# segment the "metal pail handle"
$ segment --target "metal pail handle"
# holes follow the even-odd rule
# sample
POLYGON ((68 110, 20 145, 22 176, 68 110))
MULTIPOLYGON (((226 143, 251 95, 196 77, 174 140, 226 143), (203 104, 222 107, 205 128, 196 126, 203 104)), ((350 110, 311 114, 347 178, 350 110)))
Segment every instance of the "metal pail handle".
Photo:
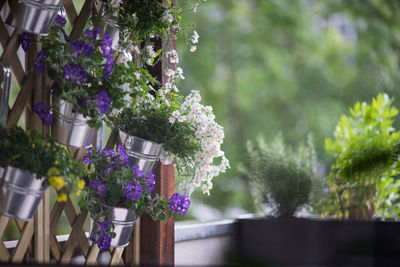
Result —
POLYGON ((10 88, 11 80, 11 71, 9 67, 3 63, 0 62, 1 71, 0 74, 0 79, 3 79, 3 86, 1 99, 0 104, 0 125, 6 127, 7 118, 8 112, 8 104, 10 88))

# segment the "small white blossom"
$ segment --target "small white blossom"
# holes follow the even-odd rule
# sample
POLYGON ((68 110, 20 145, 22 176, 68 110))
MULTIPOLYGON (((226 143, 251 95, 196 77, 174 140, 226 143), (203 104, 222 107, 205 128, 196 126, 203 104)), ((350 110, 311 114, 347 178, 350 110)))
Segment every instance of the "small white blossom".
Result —
POLYGON ((183 76, 183 71, 181 67, 177 67, 176 70, 176 75, 183 80, 184 79, 186 78, 183 76))
POLYGON ((118 8, 122 2, 122 0, 112 0, 111 2, 111 6, 114 8, 118 8))
POLYGON ((190 48, 190 52, 195 52, 197 48, 197 46, 191 46, 190 48))
POLYGON ((146 51, 150 58, 155 58, 156 56, 156 54, 154 50, 152 45, 148 45, 147 47, 146 45, 146 51))
POLYGON ((196 32, 198 31, 194 31, 192 37, 191 38, 191 42, 194 44, 198 43, 199 37, 198 33, 196 32))
POLYGON ((168 21, 170 23, 174 22, 173 21, 173 17, 169 12, 168 10, 163 16, 162 19, 164 21, 168 21))
POLYGON ((200 4, 196 3, 195 3, 193 7, 193 12, 196 13, 197 11, 198 5, 200 4))

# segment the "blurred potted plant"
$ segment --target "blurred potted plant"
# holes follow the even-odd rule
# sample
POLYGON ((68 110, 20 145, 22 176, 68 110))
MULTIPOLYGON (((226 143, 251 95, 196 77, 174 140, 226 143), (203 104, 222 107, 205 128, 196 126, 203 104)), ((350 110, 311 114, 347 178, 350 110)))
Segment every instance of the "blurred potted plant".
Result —
POLYGON ((37 130, 27 130, 26 132, 22 129, 17 127, 9 129, 0 128, 0 167, 4 168, 1 178, 0 211, 3 215, 20 220, 31 220, 40 201, 48 185, 52 186, 58 191, 59 195, 56 201, 67 201, 68 193, 75 192, 78 196, 81 190, 84 186, 84 181, 79 179, 84 173, 84 165, 75 161, 70 153, 63 148, 57 145, 52 138, 48 136, 44 137, 37 130))
POLYGON ((123 64, 115 64, 111 48, 112 39, 106 34, 102 40, 97 40, 99 29, 87 30, 80 40, 72 41, 63 29, 66 21, 62 16, 57 15, 56 24, 52 27, 49 37, 44 39, 42 50, 38 54, 35 60, 35 69, 38 74, 45 70, 53 82, 52 86, 53 104, 53 114, 55 118, 52 117, 50 108, 46 108, 42 103, 38 103, 35 110, 44 122, 52 125, 51 134, 60 144, 76 147, 86 147, 91 145, 96 130, 102 125, 102 121, 109 122, 106 117, 115 109, 120 109, 123 105, 125 93, 122 85, 131 79, 130 70, 123 64))
POLYGON ((360 220, 370 220, 377 217, 384 218, 394 218, 400 215, 400 207, 392 204, 400 201, 399 189, 400 181, 394 177, 399 174, 398 157, 398 146, 400 142, 400 133, 393 128, 394 119, 398 112, 396 108, 391 106, 392 100, 385 94, 379 94, 370 104, 357 102, 350 111, 350 116, 343 115, 335 128, 334 139, 326 139, 325 147, 328 152, 335 157, 336 162, 332 165, 332 169, 328 182, 333 188, 327 204, 327 214, 335 215, 341 218, 360 220))
POLYGON ((310 208, 317 205, 321 201, 323 194, 324 180, 317 177, 316 172, 317 159, 311 135, 308 136, 307 145, 300 144, 295 152, 285 145, 281 135, 277 135, 270 144, 267 144, 262 136, 258 136, 256 148, 250 141, 247 144, 247 151, 248 159, 246 163, 241 165, 239 169, 247 178, 251 187, 252 193, 257 204, 268 215, 279 217, 294 217, 296 213, 303 207, 310 208))
POLYGON ((166 220, 172 215, 174 211, 185 214, 190 206, 190 201, 186 195, 180 195, 176 193, 169 200, 162 199, 160 195, 152 195, 151 193, 155 185, 154 176, 151 172, 145 175, 138 166, 128 167, 128 156, 121 145, 119 145, 116 152, 109 149, 104 149, 98 152, 94 149, 90 149, 84 160, 84 162, 90 172, 88 176, 88 185, 85 189, 86 193, 80 203, 81 209, 90 211, 93 221, 90 238, 98 244, 99 249, 104 250, 110 247, 119 247, 128 245, 130 236, 136 221, 137 217, 144 213, 148 214, 155 220, 166 220))

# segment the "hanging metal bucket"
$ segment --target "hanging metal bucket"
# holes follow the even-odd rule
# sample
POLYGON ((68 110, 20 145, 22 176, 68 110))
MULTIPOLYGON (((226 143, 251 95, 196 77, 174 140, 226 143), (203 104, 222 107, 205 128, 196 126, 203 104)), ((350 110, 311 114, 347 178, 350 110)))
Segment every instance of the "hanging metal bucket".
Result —
POLYGON ((53 124, 51 128, 51 135, 60 144, 78 148, 82 148, 91 146, 94 137, 96 133, 93 128, 89 127, 88 122, 90 119, 90 117, 85 117, 80 113, 74 111, 73 105, 66 101, 55 97, 53 97, 53 105, 55 109, 53 113, 53 124))
MULTIPOLYGON (((135 212, 132 210, 124 208, 113 207, 111 212, 112 216, 112 223, 114 226, 113 232, 117 235, 111 239, 111 247, 123 247, 128 245, 130 236, 133 230, 136 223, 137 218, 135 212)), ((103 217, 92 215, 92 218, 90 230, 90 240, 96 240, 99 238, 101 225, 104 221, 103 217)))
POLYGON ((104 34, 108 34, 112 39, 112 49, 114 50, 118 50, 119 46, 119 27, 115 20, 111 19, 108 15, 105 14, 104 6, 106 5, 100 1, 95 1, 94 4, 94 9, 96 10, 100 9, 99 13, 100 15, 95 17, 94 22, 94 27, 100 30, 100 36, 98 36, 98 39, 102 39, 104 35, 104 34), (103 4, 102 5, 101 7, 96 6, 99 4, 103 4))
POLYGON ((124 148, 128 155, 129 161, 130 166, 138 165, 141 171, 146 175, 150 172, 153 172, 157 162, 158 162, 160 154, 162 150, 162 145, 157 143, 133 136, 130 136, 120 130, 117 139, 117 143, 122 144, 124 148))
POLYGON ((18 168, 10 166, 7 166, 4 170, 4 172, 0 180, 1 189, 0 200, 0 213, 8 217, 15 219, 27 221, 31 220, 46 190, 47 185, 43 185, 45 178, 43 177, 37 180, 36 174, 32 174, 31 172, 22 170, 18 168))
POLYGON ((12 0, 8 1, 10 6, 10 11, 7 17, 5 22, 9 25, 32 33, 41 35, 43 36, 48 35, 49 31, 58 12, 63 5, 64 0, 12 0))

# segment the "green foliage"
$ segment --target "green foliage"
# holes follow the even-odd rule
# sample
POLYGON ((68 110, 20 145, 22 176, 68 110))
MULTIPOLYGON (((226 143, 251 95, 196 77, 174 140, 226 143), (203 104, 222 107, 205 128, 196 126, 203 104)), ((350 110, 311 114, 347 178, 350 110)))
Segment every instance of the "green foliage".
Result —
POLYGON ((400 184, 390 177, 398 174, 397 163, 397 154, 400 141, 400 134, 393 129, 394 117, 398 114, 398 110, 391 106, 392 102, 386 94, 379 94, 370 105, 364 102, 355 104, 348 116, 343 115, 338 123, 334 133, 334 139, 326 139, 325 144, 326 150, 335 157, 335 162, 332 166, 329 182, 333 187, 330 212, 346 218, 359 219, 368 219, 375 215, 378 208, 382 216, 387 217, 395 216, 388 202, 399 199, 398 190, 400 184))
POLYGON ((16 127, 6 130, 0 127, 0 167, 12 166, 37 174, 37 178, 46 177, 46 184, 50 184, 54 186, 62 193, 67 194, 74 191, 78 196, 84 184, 79 184, 79 177, 84 176, 84 169, 83 164, 74 160, 72 155, 64 148, 56 144, 54 140, 49 136, 43 136, 36 129, 24 131, 22 128, 16 127), (51 179, 56 177, 61 184, 53 183, 51 179))
POLYGON ((158 143, 163 145, 164 150, 169 152, 181 158, 193 157, 196 152, 199 151, 199 145, 196 141, 194 132, 188 123, 184 122, 180 123, 170 123, 169 119, 173 111, 176 110, 178 102, 176 102, 168 106, 165 104, 159 108, 150 110, 142 110, 138 111, 131 108, 125 109, 121 115, 120 125, 120 129, 130 135, 135 136, 158 143))
POLYGON ((309 135, 306 145, 300 144, 295 152, 285 145, 281 135, 277 135, 270 144, 266 143, 262 136, 258 136, 256 148, 249 140, 247 143, 247 154, 248 158, 242 166, 240 170, 249 180, 253 194, 258 204, 266 204, 268 209, 274 215, 286 217, 292 216, 303 206, 307 204, 316 206, 321 199, 323 187, 323 180, 317 178, 315 173, 317 160, 315 151, 311 135, 309 135))
MULTIPOLYGON (((196 12, 182 12, 182 21, 193 21, 200 36, 196 53, 190 53, 184 38, 177 38, 177 46, 185 76, 190 77, 178 83, 180 90, 195 88, 200 90, 204 102, 213 106, 216 117, 225 128, 226 138, 222 148, 230 158, 231 166, 236 166, 245 160, 246 139, 254 140, 261 131, 268 141, 279 131, 285 133, 285 140, 292 145, 305 138, 308 132, 312 132, 322 168, 332 163, 332 158, 324 149, 324 138, 333 136, 333 131, 340 116, 357 101, 367 101, 382 91, 394 97, 394 105, 400 107, 400 92, 398 86, 400 79, 399 59, 400 13, 400 1, 352 0, 326 0, 304 1, 282 0, 220 0, 205 2, 196 12)), ((249 198, 247 180, 233 168, 215 180, 212 198, 196 200, 224 211, 234 205, 246 211, 253 211, 253 202, 249 198)), ((183 11, 191 9, 189 5, 182 7, 183 11)), ((191 35, 191 30, 181 34, 191 35)), ((397 129, 400 122, 395 122, 397 129)))

